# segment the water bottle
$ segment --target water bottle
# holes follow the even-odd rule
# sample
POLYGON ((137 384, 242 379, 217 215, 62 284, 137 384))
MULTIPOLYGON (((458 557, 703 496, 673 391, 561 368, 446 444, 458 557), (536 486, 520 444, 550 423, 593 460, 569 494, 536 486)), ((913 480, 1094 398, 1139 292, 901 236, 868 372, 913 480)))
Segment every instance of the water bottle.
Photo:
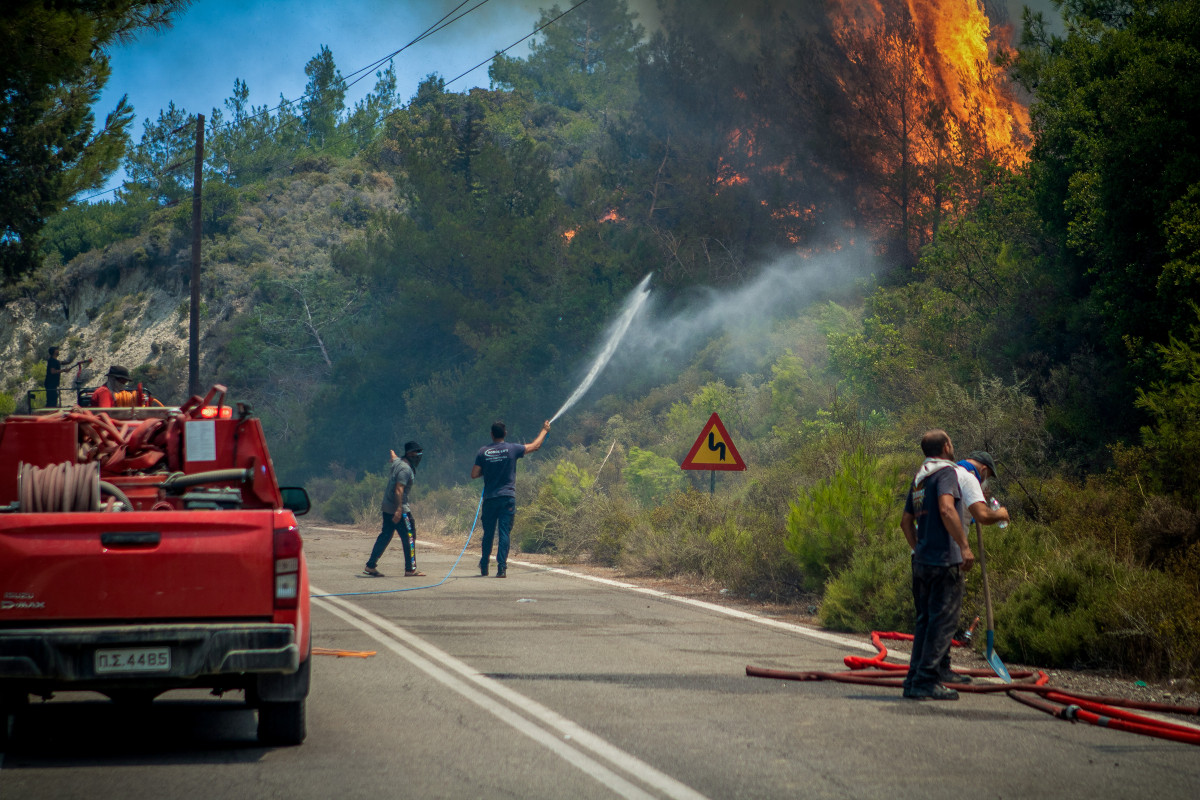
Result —
MULTIPOLYGON (((996 510, 1000 508, 1000 504, 997 498, 993 496, 990 500, 989 504, 992 509, 996 510)), ((1009 523, 1007 521, 998 522, 998 526, 1001 530, 1007 528, 1009 523)))

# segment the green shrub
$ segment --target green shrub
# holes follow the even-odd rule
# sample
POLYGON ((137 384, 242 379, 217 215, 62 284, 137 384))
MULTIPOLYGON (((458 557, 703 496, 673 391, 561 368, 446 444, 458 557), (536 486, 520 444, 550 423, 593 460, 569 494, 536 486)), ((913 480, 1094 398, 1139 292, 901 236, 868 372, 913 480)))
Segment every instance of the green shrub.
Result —
POLYGON ((523 552, 541 552, 558 548, 562 542, 571 535, 576 509, 593 487, 596 479, 573 462, 564 460, 557 463, 544 481, 540 484, 536 498, 522 517, 517 533, 519 550, 523 552))
POLYGON ((0 392, 0 417, 5 417, 15 412, 16 404, 15 400, 11 394, 0 392))
POLYGON ((862 632, 877 630, 912 630, 914 612, 911 588, 911 562, 907 544, 897 530, 894 536, 881 536, 854 550, 848 566, 827 583, 819 614, 822 625, 835 630, 862 632))
MULTIPOLYGON (((1168 493, 1178 493, 1181 497, 1194 498, 1200 495, 1200 478, 1195 467, 1200 458, 1200 324, 1189 325, 1189 337, 1187 341, 1172 335, 1168 345, 1156 345, 1165 378, 1152 384, 1149 391, 1139 388, 1135 405, 1149 413, 1153 424, 1141 427, 1141 436, 1149 458, 1150 470, 1157 488, 1168 493)), ((1200 321, 1200 306, 1192 303, 1192 310, 1200 321)))
POLYGON ((670 496, 663 504, 651 510, 646 525, 639 536, 627 541, 627 555, 623 563, 634 572, 664 576, 688 575, 709 576, 715 555, 709 539, 709 532, 726 523, 729 506, 708 494, 691 491, 670 496))
POLYGON ((628 542, 646 534, 644 526, 639 520, 636 507, 622 494, 613 495, 597 492, 588 492, 572 514, 569 536, 560 540, 559 549, 565 555, 585 555, 594 562, 607 566, 615 566, 621 562, 628 542))
POLYGON ((328 500, 322 504, 320 511, 328 521, 346 524, 355 524, 378 521, 383 492, 387 484, 387 476, 368 472, 362 479, 355 481, 342 481, 333 490, 328 500))
POLYGON ((1054 667, 1075 667, 1098 666, 1104 663, 1102 641, 1106 621, 1112 617, 1112 604, 1115 586, 1112 562, 1103 558, 1091 547, 1083 546, 1036 565, 1028 579, 996 607, 996 649, 1002 656, 1026 663, 1054 667))
POLYGON ((795 560, 784 546, 786 532, 779 517, 751 513, 744 507, 735 507, 735 514, 711 530, 708 537, 712 552, 709 562, 709 577, 735 593, 779 601, 792 601, 802 590, 802 574, 795 560))
POLYGON ((627 464, 624 476, 630 493, 645 506, 654 505, 670 494, 683 491, 687 488, 686 478, 675 461, 635 446, 630 448, 626 459, 627 464))
POLYGON ((791 508, 787 523, 787 548, 796 558, 804 575, 805 587, 815 590, 847 566, 855 549, 888 534, 889 516, 894 523, 895 497, 898 475, 881 468, 879 459, 859 447, 841 457, 838 471, 831 477, 802 492, 791 508))

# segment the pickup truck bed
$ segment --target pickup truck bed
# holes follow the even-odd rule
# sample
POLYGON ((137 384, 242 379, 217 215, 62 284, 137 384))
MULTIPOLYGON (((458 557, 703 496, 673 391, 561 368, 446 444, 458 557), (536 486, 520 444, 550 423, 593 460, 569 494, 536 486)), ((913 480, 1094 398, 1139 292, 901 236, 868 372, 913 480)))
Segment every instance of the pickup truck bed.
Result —
POLYGON ((144 702, 171 688, 211 688, 218 693, 240 690, 259 713, 259 738, 267 743, 298 744, 306 736, 305 703, 309 688, 310 627, 306 564, 294 514, 308 509, 303 490, 279 490, 258 419, 207 413, 213 393, 180 409, 73 410, 37 417, 10 417, 0 423, 0 742, 8 736, 10 713, 19 711, 31 694, 46 697, 65 690, 96 690, 119 702, 144 702))

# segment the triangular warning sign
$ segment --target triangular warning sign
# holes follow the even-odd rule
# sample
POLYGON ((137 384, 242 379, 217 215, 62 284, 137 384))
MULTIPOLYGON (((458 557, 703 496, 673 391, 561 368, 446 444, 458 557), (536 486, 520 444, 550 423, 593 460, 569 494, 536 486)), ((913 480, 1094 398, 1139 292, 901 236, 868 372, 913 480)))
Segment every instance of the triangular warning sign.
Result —
POLYGON ((738 471, 745 470, 746 466, 717 414, 713 412, 702 432, 681 464, 681 468, 687 470, 717 470, 738 471))

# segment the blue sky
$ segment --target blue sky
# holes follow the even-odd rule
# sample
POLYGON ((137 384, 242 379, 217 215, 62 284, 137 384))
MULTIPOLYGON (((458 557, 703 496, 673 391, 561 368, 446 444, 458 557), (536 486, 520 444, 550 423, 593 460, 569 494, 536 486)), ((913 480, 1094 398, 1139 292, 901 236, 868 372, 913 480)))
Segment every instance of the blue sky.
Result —
MULTIPOLYGON (((145 33, 134 43, 112 49, 112 75, 95 110, 100 122, 122 95, 127 95, 137 114, 130 135, 138 143, 146 118, 153 119, 172 101, 189 112, 208 115, 231 95, 235 78, 247 81, 251 104, 277 106, 281 94, 290 100, 302 96, 307 80, 303 66, 325 45, 329 47, 342 74, 348 75, 406 44, 459 4, 458 0, 198 0, 176 19, 175 26, 161 33, 145 33)), ((540 8, 552 6, 555 0, 490 0, 476 11, 394 58, 400 97, 407 101, 423 78, 433 71, 450 80, 534 30, 540 8)), ((457 91, 489 84, 486 65, 450 86, 457 91)), ((347 96, 348 108, 374 87, 373 73, 351 88, 347 96)), ((521 58, 529 53, 527 41, 509 52, 521 58)), ((124 172, 118 172, 108 187, 119 186, 124 172)), ((473 0, 464 9, 478 4, 473 0)))

